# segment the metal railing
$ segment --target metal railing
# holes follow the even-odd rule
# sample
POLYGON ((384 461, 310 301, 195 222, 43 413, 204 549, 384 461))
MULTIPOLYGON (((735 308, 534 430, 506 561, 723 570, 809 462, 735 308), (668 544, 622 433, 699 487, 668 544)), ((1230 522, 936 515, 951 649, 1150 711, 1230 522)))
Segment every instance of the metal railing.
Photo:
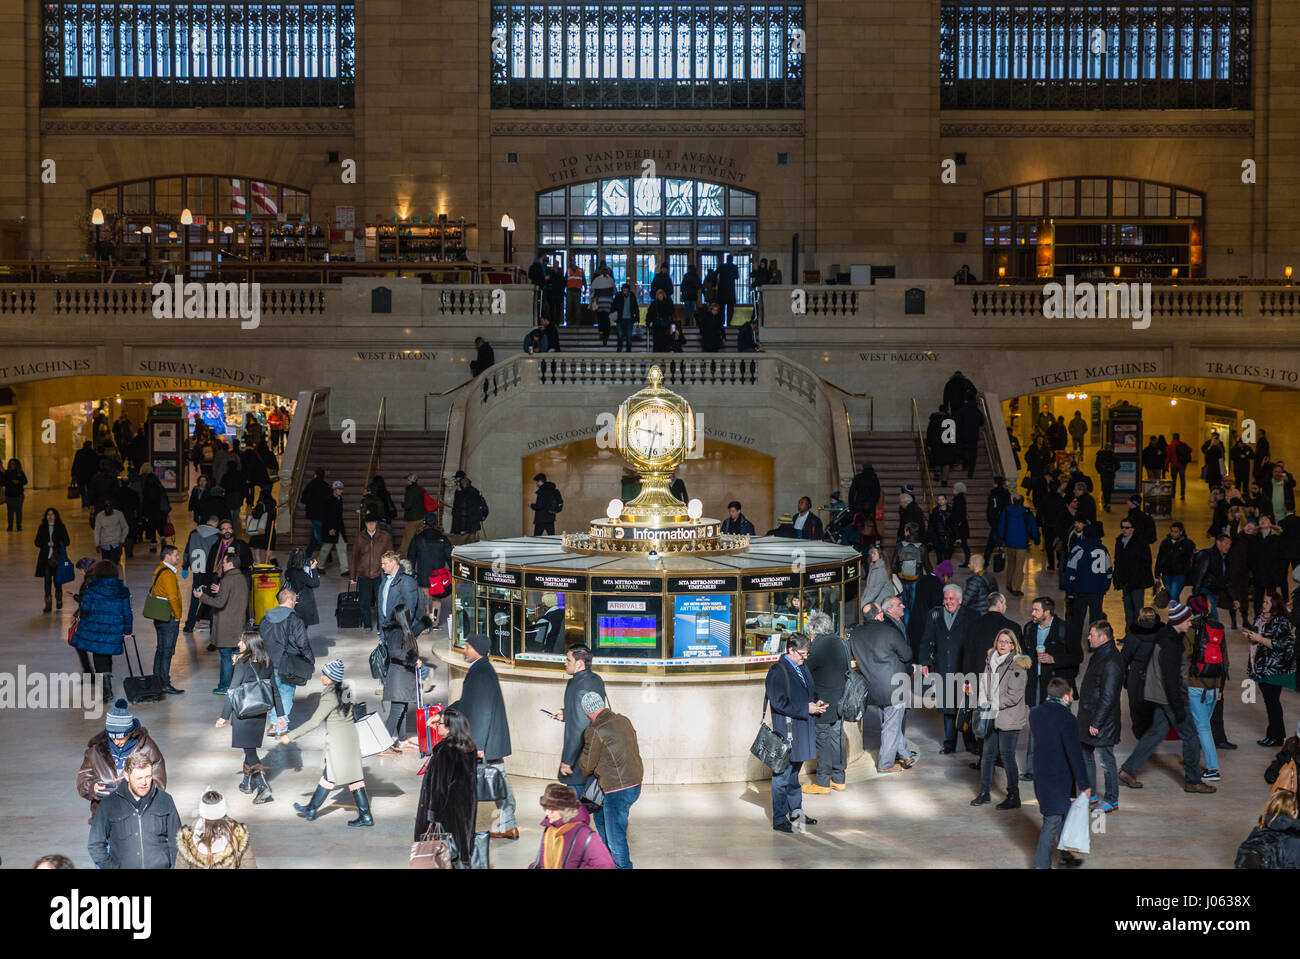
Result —
POLYGON ((922 492, 926 505, 925 509, 927 513, 934 508, 936 504, 931 475, 930 465, 926 448, 926 424, 922 422, 915 397, 911 401, 911 430, 916 446, 919 463, 921 467, 922 483, 922 492))
MULTIPOLYGON (((874 432, 874 399, 872 395, 864 392, 858 393, 850 391, 822 377, 821 382, 826 386, 835 390, 847 397, 858 400, 866 400, 868 407, 867 433, 874 432)), ((846 408, 846 419, 849 413, 846 408)))
POLYGON ((315 433, 315 417, 325 412, 328 389, 311 392, 305 407, 300 400, 296 410, 290 437, 286 450, 293 449, 294 453, 290 470, 289 495, 287 501, 282 501, 279 510, 280 515, 279 522, 280 532, 292 537, 295 512, 304 487, 305 477, 310 456, 312 440, 315 433), (300 426, 296 446, 293 441, 293 426, 300 426))
MULTIPOLYGON (((442 455, 440 462, 440 474, 437 478, 439 524, 445 530, 447 526, 443 514, 448 509, 445 479, 450 440, 452 411, 455 403, 448 405, 444 430, 442 455)), ((427 433, 430 429, 429 420, 429 400, 448 396, 462 389, 475 381, 477 375, 447 390, 425 394, 424 428, 427 433)))
MULTIPOLYGON (((220 260, 167 260, 155 258, 148 268, 138 262, 66 259, 60 260, 0 260, 0 281, 14 283, 151 283, 169 279, 176 274, 213 279, 215 274, 231 280, 246 280, 250 282, 327 284, 338 283, 345 277, 416 277, 433 284, 528 283, 523 268, 510 264, 405 261, 401 262, 300 261, 256 262, 235 258, 222 251, 220 260)), ((142 254, 132 251, 132 259, 142 254)))
MULTIPOLYGON (((381 398, 377 416, 375 433, 373 439, 363 486, 363 493, 370 485, 371 481, 375 474, 382 448, 382 437, 386 429, 386 395, 381 398)), ((363 526, 364 514, 359 510, 358 514, 359 532, 363 526)))
MULTIPOLYGON (((978 406, 983 418, 981 433, 986 453, 993 475, 1002 475, 1002 468, 995 443, 991 432, 995 421, 992 417, 984 393, 977 391, 976 395, 978 406)), ((1001 422, 1000 415, 997 422, 1001 422)))

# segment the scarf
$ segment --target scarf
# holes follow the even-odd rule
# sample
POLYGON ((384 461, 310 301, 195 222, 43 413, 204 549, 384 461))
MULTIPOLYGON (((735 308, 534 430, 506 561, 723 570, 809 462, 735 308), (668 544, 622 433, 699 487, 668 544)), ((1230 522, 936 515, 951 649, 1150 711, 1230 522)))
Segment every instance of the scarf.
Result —
POLYGON ((987 689, 981 690, 979 706, 988 706, 993 704, 993 698, 996 693, 998 682, 998 672, 1001 666, 1011 657, 1012 653, 1000 655, 994 652, 989 661, 989 669, 990 681, 987 689))
POLYGON ((1048 701, 1055 703, 1064 707, 1068 709, 1069 708, 1065 703, 1062 698, 1053 696, 1049 696, 1048 701))
POLYGON ((556 869, 561 868, 561 863, 565 836, 582 824, 576 817, 560 826, 548 826, 543 836, 543 869, 556 869))
MULTIPOLYGON (((123 773, 125 761, 138 745, 139 739, 131 738, 129 733, 126 742, 119 748, 110 736, 107 740, 110 754, 119 775, 123 773)), ((138 728, 138 719, 137 726, 132 729, 138 728)))

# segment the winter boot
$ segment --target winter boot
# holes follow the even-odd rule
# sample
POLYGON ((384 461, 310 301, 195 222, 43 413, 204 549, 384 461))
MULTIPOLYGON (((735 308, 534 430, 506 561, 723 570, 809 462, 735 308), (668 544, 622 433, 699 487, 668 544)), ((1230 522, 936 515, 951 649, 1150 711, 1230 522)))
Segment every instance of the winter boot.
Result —
POLYGON ((265 777, 263 765, 259 763, 252 766, 250 772, 250 780, 253 789, 256 793, 253 804, 263 804, 274 800, 272 791, 265 777))
POLYGON ((374 820, 371 814, 370 803, 366 790, 364 786, 352 793, 359 814, 357 818, 348 822, 347 826, 374 826, 374 820))
POLYGON ((315 790, 311 799, 306 806, 298 803, 293 803, 294 809, 308 821, 314 821, 321 806, 329 794, 330 790, 318 785, 315 790))
POLYGON ((243 763, 243 777, 239 787, 239 792, 250 795, 253 791, 252 781, 251 781, 253 766, 247 763, 243 763))
POLYGON ((990 802, 991 798, 989 791, 982 788, 979 793, 970 803, 971 806, 978 806, 986 804, 990 802))
POLYGON ((112 673, 102 673, 100 675, 102 682, 102 702, 109 703, 114 700, 112 682, 112 673))
POLYGON ((1021 806, 1018 787, 1014 788, 1008 788, 1006 797, 1003 802, 997 804, 996 808, 1000 810, 1008 810, 1020 808, 1021 806))

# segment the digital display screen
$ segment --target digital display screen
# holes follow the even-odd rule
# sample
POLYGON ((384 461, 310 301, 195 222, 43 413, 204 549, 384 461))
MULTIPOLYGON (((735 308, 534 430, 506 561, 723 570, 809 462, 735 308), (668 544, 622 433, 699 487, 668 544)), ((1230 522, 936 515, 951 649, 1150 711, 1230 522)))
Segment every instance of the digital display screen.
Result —
POLYGON ((605 647, 634 648, 653 648, 657 645, 658 618, 650 615, 601 615, 597 621, 597 633, 599 645, 605 647))
POLYGON ((731 656, 732 596, 716 595, 680 595, 674 597, 674 629, 673 658, 720 658, 731 656))

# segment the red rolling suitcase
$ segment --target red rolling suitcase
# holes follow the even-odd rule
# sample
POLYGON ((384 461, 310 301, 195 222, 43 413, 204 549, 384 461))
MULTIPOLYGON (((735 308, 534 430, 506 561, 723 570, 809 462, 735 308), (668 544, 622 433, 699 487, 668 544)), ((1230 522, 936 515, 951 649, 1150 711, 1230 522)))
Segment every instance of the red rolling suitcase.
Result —
POLYGON ((444 708, 443 704, 436 703, 425 707, 422 698, 423 693, 421 681, 417 675, 417 720, 419 753, 422 758, 430 755, 433 748, 442 738, 436 725, 437 718, 444 708))

